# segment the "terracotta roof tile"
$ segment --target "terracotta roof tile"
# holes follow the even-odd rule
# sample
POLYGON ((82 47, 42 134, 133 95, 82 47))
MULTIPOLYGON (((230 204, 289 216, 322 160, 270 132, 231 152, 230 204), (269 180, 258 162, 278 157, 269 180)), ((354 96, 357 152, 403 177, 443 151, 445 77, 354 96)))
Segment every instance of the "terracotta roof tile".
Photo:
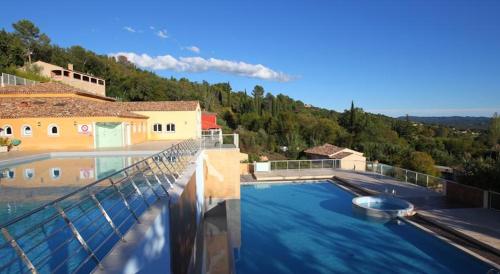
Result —
POLYGON ((335 159, 342 159, 349 156, 353 154, 354 153, 348 152, 340 152, 335 154, 330 158, 335 159))
POLYGON ((307 149, 304 151, 305 153, 314 154, 318 155, 329 156, 338 152, 346 148, 338 147, 327 143, 321 146, 318 146, 307 149))
POLYGON ((158 101, 144 102, 117 102, 116 104, 121 105, 119 106, 128 111, 193 111, 197 109, 199 102, 197 101, 158 101))
POLYGON ((121 108, 114 102, 97 102, 79 98, 69 97, 35 97, 27 98, 19 97, 17 98, 0 98, 0 118, 4 119, 11 118, 24 118, 47 117, 96 117, 103 116, 131 118, 149 118, 146 116, 129 112, 121 108))
POLYGON ((56 82, 49 82, 45 83, 40 83, 32 85, 13 85, 2 87, 0 87, 0 95, 5 94, 75 94, 104 100, 109 101, 116 101, 113 98, 105 97, 83 90, 72 87, 71 86, 56 82))

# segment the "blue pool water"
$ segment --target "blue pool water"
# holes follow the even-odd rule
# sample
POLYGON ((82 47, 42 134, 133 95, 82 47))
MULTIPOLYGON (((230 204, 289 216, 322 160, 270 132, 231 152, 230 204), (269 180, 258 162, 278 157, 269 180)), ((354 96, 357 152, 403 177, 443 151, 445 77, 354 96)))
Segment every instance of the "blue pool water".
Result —
POLYGON ((486 273, 491 267, 484 263, 437 238, 403 221, 395 220, 385 223, 370 222, 356 217, 352 211, 352 195, 329 182, 297 184, 273 184, 266 188, 251 186, 242 186, 241 191, 241 248, 235 259, 236 269, 238 274, 253 273, 427 273, 486 273))

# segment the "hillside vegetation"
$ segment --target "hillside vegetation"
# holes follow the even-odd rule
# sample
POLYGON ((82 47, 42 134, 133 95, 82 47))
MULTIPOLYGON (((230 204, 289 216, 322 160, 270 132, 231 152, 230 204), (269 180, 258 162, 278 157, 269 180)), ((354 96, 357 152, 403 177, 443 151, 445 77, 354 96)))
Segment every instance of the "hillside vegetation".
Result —
POLYGON ((0 31, 0 70, 12 72, 29 60, 40 60, 64 66, 71 62, 76 70, 92 74, 107 79, 107 95, 124 101, 191 100, 199 100, 204 109, 218 113, 225 131, 235 131, 240 134, 242 151, 249 153, 252 161, 264 154, 270 158, 288 158, 295 159, 303 157, 302 151, 308 147, 328 143, 363 151, 369 160, 378 160, 385 163, 414 169, 421 172, 436 173, 434 164, 452 166, 461 171, 459 178, 462 182, 490 189, 500 190, 500 163, 498 159, 500 134, 500 119, 496 116, 491 120, 488 130, 479 133, 455 131, 447 126, 415 124, 408 119, 396 119, 385 116, 368 113, 353 104, 341 113, 326 109, 306 106, 302 102, 281 94, 273 94, 267 91, 261 86, 255 86, 249 94, 245 91, 236 91, 227 83, 192 82, 187 79, 161 78, 154 73, 137 68, 124 57, 113 58, 95 53, 78 46, 63 48, 51 43, 50 38, 29 21, 23 20, 13 24, 14 32, 0 31))
MULTIPOLYGON (((487 117, 480 117, 460 116, 438 117, 430 117, 408 116, 411 121, 429 124, 438 125, 442 125, 462 130, 487 130, 491 122, 491 118, 487 117)), ((397 117, 402 120, 406 119, 406 117, 397 117)))

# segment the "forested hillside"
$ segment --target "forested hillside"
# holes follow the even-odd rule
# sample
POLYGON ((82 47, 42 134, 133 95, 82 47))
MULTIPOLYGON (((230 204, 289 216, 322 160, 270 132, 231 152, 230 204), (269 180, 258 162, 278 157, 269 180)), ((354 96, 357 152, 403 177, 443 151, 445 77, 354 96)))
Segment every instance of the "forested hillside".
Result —
POLYGON ((362 151, 371 160, 377 160, 389 164, 412 168, 425 173, 437 174, 434 164, 453 166, 461 171, 460 181, 486 188, 499 190, 500 178, 500 162, 498 158, 500 147, 500 119, 496 116, 492 119, 488 130, 480 133, 460 132, 441 125, 416 125, 407 119, 400 120, 381 115, 368 113, 353 104, 341 113, 326 109, 306 106, 301 102, 282 94, 273 94, 260 86, 255 86, 250 92, 233 90, 229 83, 192 82, 187 79, 161 78, 154 73, 137 68, 124 57, 115 58, 96 54, 79 46, 62 48, 51 42, 49 37, 43 33, 29 21, 23 20, 13 24, 14 32, 0 30, 0 70, 41 80, 36 71, 20 72, 17 68, 23 66, 29 59, 33 61, 40 60, 64 66, 71 62, 76 70, 92 74, 107 79, 107 95, 126 101, 165 100, 199 100, 204 109, 218 113, 225 131, 235 131, 239 133, 242 150, 250 154, 252 161, 262 155, 272 158, 301 158, 303 149, 328 142, 340 146, 345 146, 362 151))
MULTIPOLYGON (((429 124, 436 125, 442 125, 458 129, 465 130, 487 130, 489 127, 491 118, 487 117, 480 117, 460 116, 438 117, 428 117, 412 116, 408 116, 411 121, 429 124)), ((402 120, 406 119, 406 117, 397 117, 402 120)))

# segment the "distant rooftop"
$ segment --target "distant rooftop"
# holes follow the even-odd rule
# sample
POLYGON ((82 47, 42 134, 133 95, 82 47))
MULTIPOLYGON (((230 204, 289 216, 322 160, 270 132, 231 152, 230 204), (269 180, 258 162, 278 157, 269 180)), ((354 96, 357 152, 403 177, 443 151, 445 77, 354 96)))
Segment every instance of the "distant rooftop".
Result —
POLYGON ((47 83, 40 83, 32 85, 22 85, 24 86, 15 85, 0 87, 0 95, 5 94, 75 94, 108 101, 115 101, 115 99, 103 96, 97 95, 97 94, 80 89, 65 84, 54 82, 49 82, 47 83))
POLYGON ((115 102, 103 102, 93 101, 75 97, 17 97, 15 98, 0 98, 0 118, 4 119, 13 118, 26 118, 49 117, 95 117, 108 116, 130 118, 149 118, 143 115, 132 113, 121 108, 115 102))
POLYGON ((199 101, 153 101, 151 102, 116 102, 120 107, 128 111, 195 111, 199 105, 199 101))
POLYGON ((345 149, 346 148, 336 146, 331 144, 326 143, 326 144, 319 146, 314 147, 307 149, 304 151, 305 153, 314 154, 318 155, 329 156, 336 153, 341 151, 345 149))

